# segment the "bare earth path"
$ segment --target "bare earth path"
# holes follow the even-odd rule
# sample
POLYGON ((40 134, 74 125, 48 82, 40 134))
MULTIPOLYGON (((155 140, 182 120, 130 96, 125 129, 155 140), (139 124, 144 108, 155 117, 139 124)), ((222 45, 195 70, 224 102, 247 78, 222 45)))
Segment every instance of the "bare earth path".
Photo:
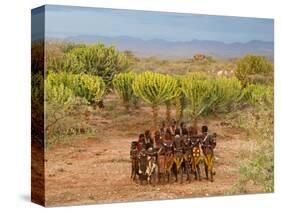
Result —
MULTIPOLYGON (((215 181, 212 183, 204 179, 200 182, 192 181, 189 185, 186 181, 182 184, 174 182, 169 184, 161 185, 141 185, 137 184, 130 179, 130 165, 129 154, 130 142, 136 137, 126 137, 118 135, 118 132, 102 141, 96 141, 92 139, 84 140, 65 145, 58 145, 46 151, 46 158, 45 162, 46 168, 46 202, 47 206, 78 204, 116 202, 161 199, 222 195, 227 194, 238 178, 240 161, 238 157, 239 151, 243 151, 243 146, 246 136, 240 132, 229 128, 224 128, 219 121, 210 121, 214 132, 218 132, 217 146, 215 154, 217 158, 215 165, 216 172, 215 181)), ((257 188, 253 187, 252 192, 260 192, 257 188)))

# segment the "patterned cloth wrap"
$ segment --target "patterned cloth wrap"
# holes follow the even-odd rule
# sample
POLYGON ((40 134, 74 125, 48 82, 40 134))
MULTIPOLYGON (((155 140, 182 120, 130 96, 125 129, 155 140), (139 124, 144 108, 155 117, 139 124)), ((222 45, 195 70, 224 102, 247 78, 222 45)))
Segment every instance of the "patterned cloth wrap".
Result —
POLYGON ((143 175, 146 174, 146 170, 148 162, 147 157, 146 153, 145 155, 145 150, 142 150, 139 154, 139 160, 138 158, 139 166, 139 173, 143 175))
POLYGON ((214 140, 214 136, 207 134, 206 135, 202 143, 202 147, 204 158, 204 162, 207 166, 209 171, 212 171, 214 164, 214 156, 213 149, 214 149, 216 145, 216 141, 214 140))
POLYGON ((173 154, 169 154, 165 155, 165 170, 166 172, 170 172, 174 162, 174 158, 173 154))
POLYGON ((174 156, 174 161, 176 165, 177 170, 180 168, 182 163, 184 159, 184 156, 182 152, 176 152, 174 156))
POLYGON ((149 156, 148 157, 148 165, 146 171, 147 176, 150 177, 153 173, 155 170, 157 166, 153 157, 149 156))
POLYGON ((214 163, 214 155, 212 154, 206 154, 204 157, 204 161, 207 166, 209 171, 212 171, 214 163))
POLYGON ((194 171, 196 167, 199 163, 201 159, 200 152, 200 148, 198 147, 193 147, 192 152, 192 160, 191 165, 192 163, 192 168, 194 171))

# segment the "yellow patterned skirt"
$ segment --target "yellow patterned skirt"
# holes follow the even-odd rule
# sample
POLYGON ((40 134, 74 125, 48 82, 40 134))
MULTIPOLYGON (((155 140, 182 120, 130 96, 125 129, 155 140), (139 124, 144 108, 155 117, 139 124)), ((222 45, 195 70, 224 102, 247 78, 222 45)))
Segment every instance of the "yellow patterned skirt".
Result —
POLYGON ((200 148, 198 147, 194 147, 192 150, 192 156, 191 160, 192 170, 194 170, 195 172, 196 167, 199 163, 201 159, 200 154, 200 148))
POLYGON ((208 155, 204 155, 204 161, 207 166, 209 171, 212 171, 214 163, 214 155, 212 154, 206 154, 208 155))
POLYGON ((175 155, 174 157, 174 161, 176 165, 177 170, 179 170, 179 168, 180 168, 182 163, 184 159, 184 155, 182 154, 178 154, 180 155, 175 155))

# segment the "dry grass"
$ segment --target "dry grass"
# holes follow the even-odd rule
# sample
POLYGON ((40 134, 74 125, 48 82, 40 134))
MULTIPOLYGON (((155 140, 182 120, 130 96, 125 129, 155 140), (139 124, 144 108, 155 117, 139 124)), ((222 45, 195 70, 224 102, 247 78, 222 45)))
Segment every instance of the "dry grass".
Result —
POLYGON ((137 72, 141 72, 149 70, 161 73, 170 74, 180 75, 184 75, 191 72, 204 72, 209 74, 218 75, 216 74, 221 73, 224 75, 232 76, 234 71, 236 67, 236 62, 229 60, 215 60, 211 58, 206 58, 205 60, 199 61, 192 59, 170 60, 162 60, 157 58, 151 57, 153 58, 146 58, 140 59, 134 63, 131 69, 137 72))

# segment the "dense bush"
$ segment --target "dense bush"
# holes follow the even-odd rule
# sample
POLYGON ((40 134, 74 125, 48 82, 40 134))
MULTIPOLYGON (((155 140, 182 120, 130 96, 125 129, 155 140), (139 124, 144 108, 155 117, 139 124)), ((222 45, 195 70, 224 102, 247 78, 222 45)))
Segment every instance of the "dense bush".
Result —
POLYGON ((126 109, 128 109, 130 104, 130 102, 135 103, 136 97, 133 90, 133 83, 135 79, 136 75, 134 72, 128 72, 124 73, 120 73, 116 75, 115 76, 113 80, 114 89, 116 90, 118 94, 121 98, 126 109))
POLYGON ((57 143, 65 142, 69 139, 75 136, 91 133, 94 133, 94 129, 90 122, 90 118, 92 111, 92 107, 89 107, 87 101, 82 98, 73 96, 75 97, 70 98, 67 102, 62 103, 54 101, 47 101, 45 111, 45 120, 46 140, 45 147, 49 147, 57 143))
POLYGON ((77 61, 78 65, 77 72, 72 68, 76 73, 81 73, 81 72, 101 77, 104 81, 107 86, 111 86, 114 75, 126 70, 127 70, 128 66, 128 61, 124 53, 119 53, 113 46, 107 47, 102 44, 96 44, 94 45, 83 46, 76 48, 72 49, 67 55, 67 57, 70 57, 72 61, 77 61))
POLYGON ((186 76, 182 81, 182 90, 186 97, 187 101, 186 107, 186 111, 191 118, 196 121, 196 120, 200 115, 207 114, 213 112, 225 112, 229 110, 231 106, 234 106, 240 99, 242 95, 242 88, 241 84, 238 79, 234 78, 218 77, 214 78, 201 73, 193 73, 186 76))
POLYGON ((46 92, 48 98, 53 98, 53 95, 60 95, 65 98, 71 95, 80 96, 78 97, 84 98, 91 104, 97 103, 97 102, 101 101, 104 95, 105 89, 105 85, 103 81, 100 77, 86 74, 73 74, 65 72, 56 73, 50 72, 47 77, 46 84, 47 91, 46 92))
POLYGON ((273 73, 273 67, 271 63, 265 57, 252 55, 248 55, 243 58, 237 61, 237 68, 235 71, 235 75, 241 82, 244 87, 249 83, 255 81, 255 78, 259 78, 260 75, 264 76, 269 75, 273 73))
POLYGON ((58 53, 53 53, 49 56, 47 57, 46 61, 47 67, 47 71, 57 72, 57 73, 61 72, 78 73, 83 73, 83 70, 81 65, 77 59, 73 56, 68 54, 65 54, 60 52, 58 53))
POLYGON ((102 44, 96 44, 90 45, 67 43, 58 43, 50 42, 46 44, 46 63, 47 71, 58 72, 69 72, 77 74, 85 73, 88 74, 101 77, 105 83, 107 87, 112 85, 112 82, 114 75, 127 70, 130 65, 130 60, 129 56, 125 53, 121 53, 116 50, 115 47, 111 46, 108 47, 102 44))
POLYGON ((170 100, 176 97, 178 94, 177 80, 171 76, 147 71, 137 76, 133 84, 133 89, 135 94, 146 102, 150 104, 152 108, 153 114, 153 118, 154 126, 156 129, 158 117, 158 107, 160 104, 170 100))
POLYGON ((93 76, 85 74, 81 74, 83 75, 78 75, 78 85, 75 85, 74 89, 73 87, 74 92, 76 95, 84 98, 89 102, 92 104, 96 103, 102 100, 104 95, 105 89, 105 84, 101 78, 97 76, 93 76))
POLYGON ((47 80, 45 85, 46 97, 45 97, 47 102, 55 102, 59 104, 66 104, 71 101, 74 96, 73 91, 68 87, 67 87, 63 84, 57 85, 53 85, 47 80))
POLYGON ((260 84, 250 84, 246 86, 243 91, 243 101, 249 104, 254 106, 259 104, 263 104, 272 105, 273 107, 274 95, 274 90, 273 86, 260 84))
POLYGON ((217 78, 212 80, 213 88, 212 94, 213 96, 212 103, 210 106, 210 110, 213 112, 225 112, 229 111, 230 107, 235 105, 241 98, 242 94, 242 87, 240 82, 237 78, 233 78, 219 77, 217 78))
POLYGON ((65 72, 56 73, 52 72, 49 72, 45 81, 45 90, 46 112, 46 124, 45 128, 47 133, 46 146, 48 146, 62 140, 67 136, 84 134, 93 131, 92 126, 88 123, 89 117, 93 108, 88 105, 100 101, 103 97, 105 89, 105 85, 100 77, 86 74, 73 74, 65 72))
POLYGON ((74 49, 77 48, 81 47, 85 47, 87 45, 81 44, 77 44, 65 42, 46 42, 45 49, 46 49, 45 53, 46 57, 46 69, 47 71, 58 72, 74 72, 78 73, 83 72, 82 68, 79 62, 76 58, 69 54, 68 53, 74 49))

